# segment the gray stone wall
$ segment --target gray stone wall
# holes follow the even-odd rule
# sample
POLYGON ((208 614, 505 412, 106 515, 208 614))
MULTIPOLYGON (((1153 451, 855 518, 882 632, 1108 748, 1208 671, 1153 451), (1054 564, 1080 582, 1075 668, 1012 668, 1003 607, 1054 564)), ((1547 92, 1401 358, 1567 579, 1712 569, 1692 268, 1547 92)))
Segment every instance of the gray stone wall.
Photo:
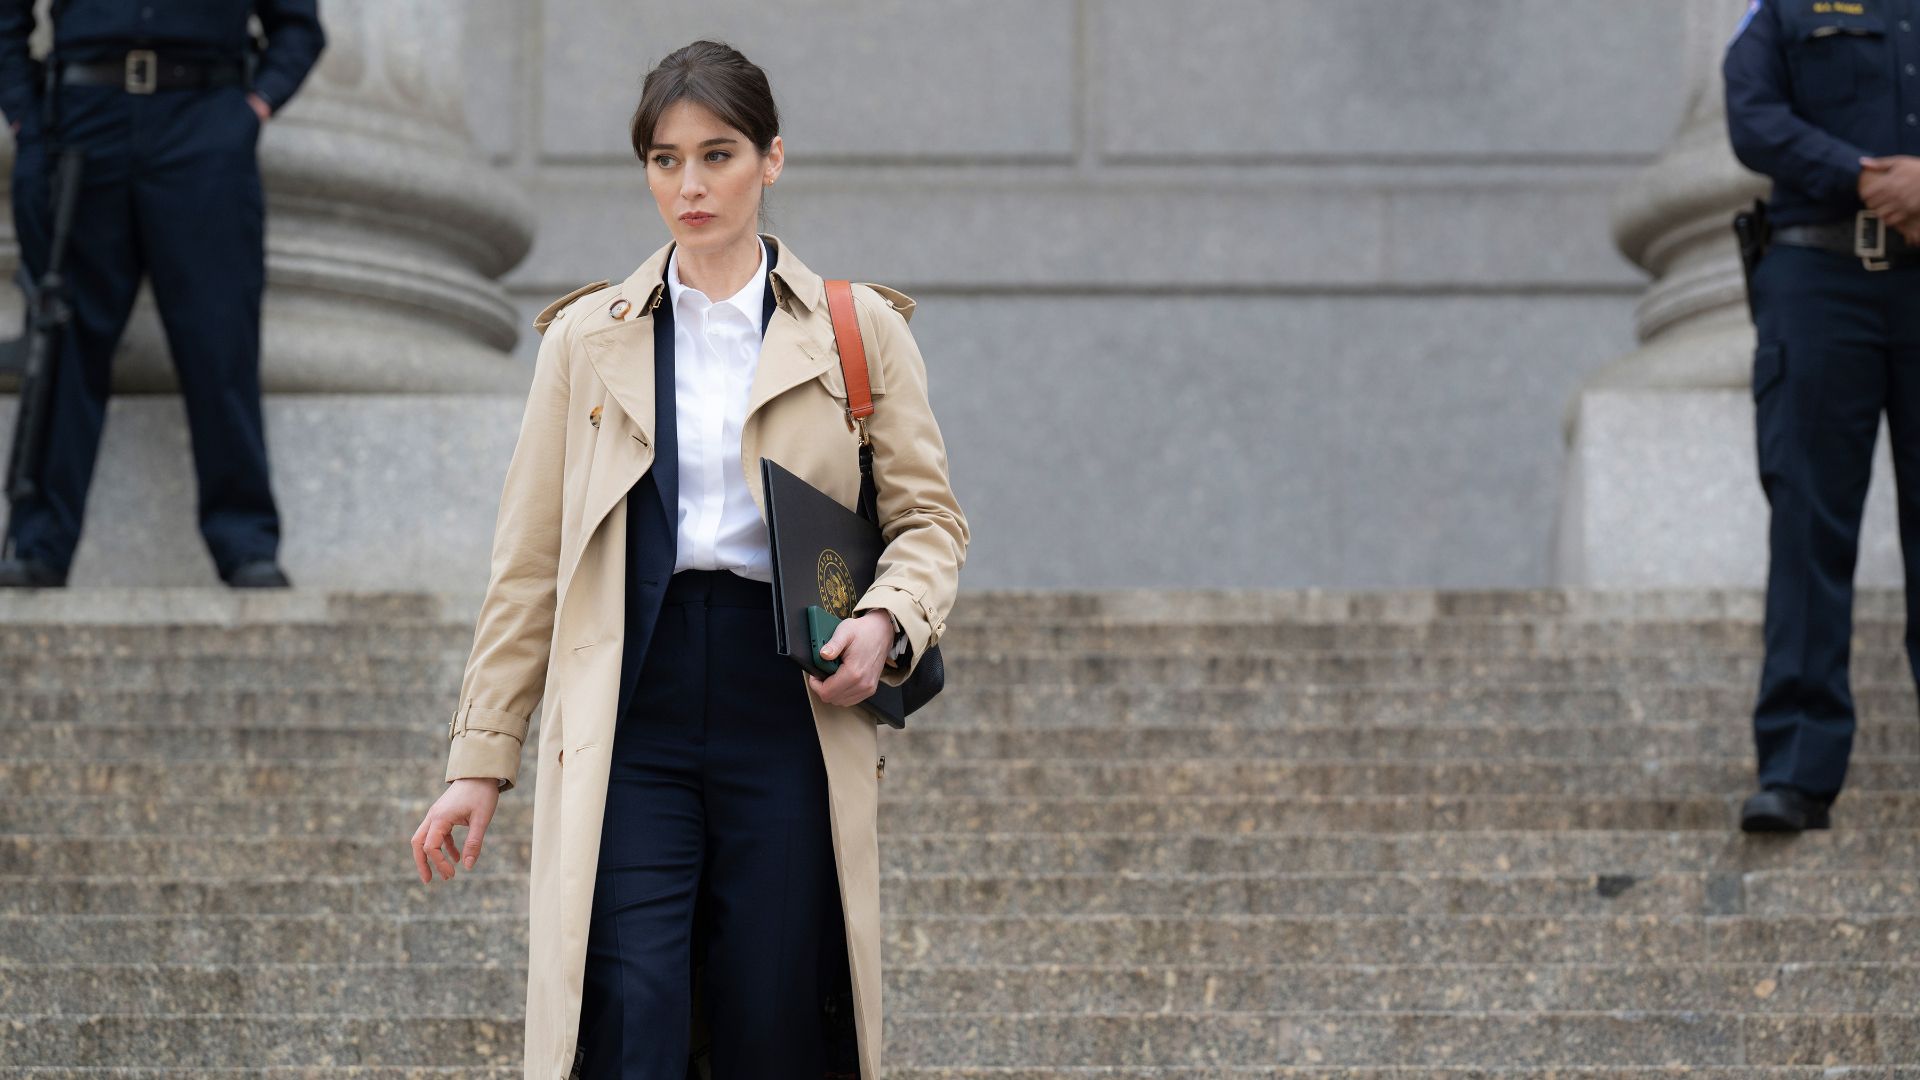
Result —
POLYGON ((1515 586, 1547 581, 1565 407, 1586 374, 1633 346, 1633 307, 1645 278, 1615 252, 1608 228, 1609 195, 1656 155, 1684 113, 1691 31, 1672 0, 1571 4, 1561 0, 947 0, 715 0, 699 5, 639 5, 627 0, 476 0, 468 33, 469 119, 482 149, 534 196, 539 220, 534 250, 505 282, 525 315, 582 281, 623 275, 666 238, 625 133, 643 72, 671 49, 703 35, 729 40, 767 69, 783 109, 790 165, 771 202, 772 225, 817 271, 895 285, 921 302, 914 322, 976 540, 966 577, 969 586, 1515 586))

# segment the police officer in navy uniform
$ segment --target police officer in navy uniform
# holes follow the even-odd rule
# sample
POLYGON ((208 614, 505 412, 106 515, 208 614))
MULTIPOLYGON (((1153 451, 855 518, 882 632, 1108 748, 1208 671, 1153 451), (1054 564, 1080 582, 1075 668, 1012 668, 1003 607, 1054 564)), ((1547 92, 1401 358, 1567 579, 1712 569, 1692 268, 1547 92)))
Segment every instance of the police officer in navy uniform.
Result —
POLYGON ((315 0, 53 0, 53 50, 43 65, 29 58, 28 39, 35 27, 34 0, 0 0, 0 107, 15 135, 14 218, 26 267, 37 276, 46 261, 50 230, 50 160, 61 145, 85 151, 84 179, 68 253, 68 285, 75 316, 60 346, 36 495, 10 508, 0 586, 63 586, 74 553, 104 420, 111 362, 143 276, 150 278, 184 400, 196 469, 199 526, 221 579, 235 587, 287 586, 277 560, 280 521, 270 488, 259 379, 260 310, 265 281, 264 200, 255 151, 261 125, 292 97, 325 46, 315 0), (250 17, 257 15, 267 44, 256 56, 250 17))
POLYGON ((1753 378, 1760 476, 1771 510, 1764 662, 1754 720, 1760 789, 1742 807, 1741 826, 1751 832, 1827 828, 1831 804, 1842 788, 1855 728, 1855 710, 1848 679, 1854 573, 1862 511, 1880 418, 1884 412, 1891 434, 1907 585, 1907 655, 1920 680, 1920 0, 1754 0, 1723 63, 1732 144, 1741 162, 1774 180, 1768 208, 1773 238, 1749 282, 1758 338, 1753 378))

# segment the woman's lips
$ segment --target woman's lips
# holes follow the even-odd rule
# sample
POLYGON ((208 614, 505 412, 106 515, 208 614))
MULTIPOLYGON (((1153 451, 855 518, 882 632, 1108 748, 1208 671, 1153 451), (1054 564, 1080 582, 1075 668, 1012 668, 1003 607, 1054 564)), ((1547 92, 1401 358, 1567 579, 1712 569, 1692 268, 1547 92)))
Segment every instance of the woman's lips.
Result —
POLYGON ((690 213, 681 215, 680 220, 685 224, 692 226, 696 226, 701 225, 713 219, 714 215, 702 212, 700 213, 690 213))

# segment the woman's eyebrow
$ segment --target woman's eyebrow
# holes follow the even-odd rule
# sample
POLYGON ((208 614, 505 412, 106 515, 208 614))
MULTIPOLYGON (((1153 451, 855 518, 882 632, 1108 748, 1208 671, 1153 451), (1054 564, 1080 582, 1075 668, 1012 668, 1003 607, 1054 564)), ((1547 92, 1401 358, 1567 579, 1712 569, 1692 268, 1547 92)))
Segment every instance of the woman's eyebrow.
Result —
MULTIPOLYGON (((730 137, 721 137, 706 140, 699 144, 702 147, 737 143, 737 139, 730 137)), ((673 150, 678 149, 677 144, 671 144, 655 143, 653 149, 660 149, 673 150)))

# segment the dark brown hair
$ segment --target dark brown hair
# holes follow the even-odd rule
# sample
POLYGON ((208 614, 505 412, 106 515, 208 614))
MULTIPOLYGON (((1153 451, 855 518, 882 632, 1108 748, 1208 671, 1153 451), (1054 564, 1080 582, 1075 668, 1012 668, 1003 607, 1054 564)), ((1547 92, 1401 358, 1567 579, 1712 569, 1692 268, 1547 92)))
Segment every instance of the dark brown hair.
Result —
POLYGON ((778 111, 765 73, 742 54, 724 43, 700 39, 670 54, 645 76, 641 98, 631 123, 631 141, 635 154, 644 164, 660 119, 668 107, 684 99, 703 104, 725 123, 745 134, 762 155, 768 152, 779 129, 778 111))

